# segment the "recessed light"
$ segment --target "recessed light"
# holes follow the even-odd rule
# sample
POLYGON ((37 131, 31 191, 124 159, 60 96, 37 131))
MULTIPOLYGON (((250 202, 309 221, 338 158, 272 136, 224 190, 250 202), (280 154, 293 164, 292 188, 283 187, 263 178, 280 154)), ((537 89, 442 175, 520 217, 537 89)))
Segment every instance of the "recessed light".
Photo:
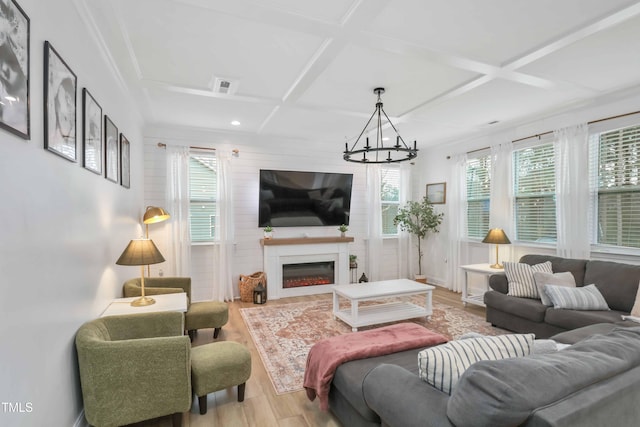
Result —
POLYGON ((241 123, 237 120, 233 120, 232 122, 231 120, 231 125, 236 126, 240 126, 241 123))

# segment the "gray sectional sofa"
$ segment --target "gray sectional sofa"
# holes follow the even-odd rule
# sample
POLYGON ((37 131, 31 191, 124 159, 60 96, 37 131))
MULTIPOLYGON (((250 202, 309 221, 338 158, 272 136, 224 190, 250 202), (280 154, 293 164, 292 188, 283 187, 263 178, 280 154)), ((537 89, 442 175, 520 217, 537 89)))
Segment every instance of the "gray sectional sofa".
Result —
POLYGON ((382 426, 397 427, 464 426, 542 426, 585 427, 609 425, 618 427, 637 426, 640 419, 640 344, 640 327, 622 327, 611 324, 601 324, 560 334, 558 341, 570 343, 578 339, 577 343, 561 351, 518 358, 479 362, 471 366, 462 376, 451 396, 434 388, 419 378, 417 355, 420 349, 410 350, 385 356, 353 361, 341 365, 336 371, 329 397, 330 409, 345 427, 382 426), (593 336, 593 332, 605 332, 593 336))
POLYGON ((519 332, 535 333, 537 338, 545 338, 561 332, 599 323, 630 323, 622 322, 621 315, 628 315, 632 309, 640 281, 640 266, 613 262, 562 258, 553 256, 537 255, 526 255, 521 258, 520 262, 532 265, 550 261, 554 273, 567 271, 572 273, 578 286, 595 284, 604 297, 611 311, 584 311, 557 309, 543 305, 539 299, 520 298, 507 295, 508 287, 506 275, 491 275, 489 282, 491 290, 484 294, 487 321, 495 326, 512 331, 519 332))

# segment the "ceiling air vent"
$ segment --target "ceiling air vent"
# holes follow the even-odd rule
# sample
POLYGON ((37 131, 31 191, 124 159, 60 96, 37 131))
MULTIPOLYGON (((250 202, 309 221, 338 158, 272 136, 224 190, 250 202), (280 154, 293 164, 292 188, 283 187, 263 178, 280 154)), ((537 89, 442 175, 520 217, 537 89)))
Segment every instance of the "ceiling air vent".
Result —
POLYGON ((212 88, 213 92, 223 94, 234 94, 237 90, 237 86, 238 86, 237 82, 230 79, 224 78, 217 78, 215 76, 212 80, 212 88))

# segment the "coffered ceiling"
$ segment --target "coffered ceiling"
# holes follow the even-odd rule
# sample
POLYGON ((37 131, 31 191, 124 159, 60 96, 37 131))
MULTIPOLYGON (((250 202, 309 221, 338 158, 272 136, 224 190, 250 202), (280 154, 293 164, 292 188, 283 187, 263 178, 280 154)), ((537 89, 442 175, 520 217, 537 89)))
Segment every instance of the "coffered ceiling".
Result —
POLYGON ((385 86, 384 107, 406 140, 417 140, 422 147, 489 131, 491 121, 508 126, 610 93, 640 85, 640 2, 625 0, 304 0, 80 0, 89 24, 94 28, 149 125, 162 124, 304 139, 341 144, 357 136, 375 107, 374 87, 385 86), (231 81, 230 94, 214 91, 216 79, 231 81))

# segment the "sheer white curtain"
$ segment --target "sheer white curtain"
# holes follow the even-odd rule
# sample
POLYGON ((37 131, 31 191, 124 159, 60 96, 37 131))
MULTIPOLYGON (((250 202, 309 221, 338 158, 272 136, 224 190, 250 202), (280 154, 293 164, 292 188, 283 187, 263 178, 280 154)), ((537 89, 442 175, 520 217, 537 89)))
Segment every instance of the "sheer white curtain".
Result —
POLYGON ((167 223, 166 229, 168 234, 167 245, 169 252, 165 257, 169 268, 168 274, 174 276, 191 276, 191 244, 189 218, 189 147, 167 145, 166 150, 166 168, 167 172, 166 183, 165 201, 166 210, 171 213, 171 218, 167 223))
POLYGON ((467 155, 466 153, 453 156, 453 165, 451 170, 447 218, 449 225, 449 237, 450 243, 448 251, 448 263, 449 289, 456 292, 462 292, 462 282, 464 279, 460 267, 462 260, 461 252, 462 248, 462 240, 467 236, 467 215, 466 217, 467 208, 466 171, 467 155))
MULTIPOLYGON (((491 147, 491 178, 490 201, 490 209, 489 228, 502 228, 512 242, 515 238, 514 203, 513 174, 513 144, 509 141, 491 147)), ((499 258, 498 262, 507 261, 513 261, 513 250, 511 245, 499 245, 499 258)), ((491 264, 495 256, 495 246, 490 244, 491 248, 489 249, 491 264)))
POLYGON ((216 226, 218 243, 214 245, 214 258, 213 262, 214 270, 213 292, 212 299, 219 301, 233 301, 233 281, 232 277, 233 267, 234 235, 234 210, 232 184, 232 157, 224 153, 217 152, 217 167, 218 203, 217 201, 218 214, 216 218, 216 226))
MULTIPOLYGON (((411 243, 410 239, 410 235, 407 231, 398 230, 398 236, 397 240, 398 250, 397 252, 398 256, 398 278, 413 278, 412 267, 413 269, 410 247, 411 243)), ((409 195, 412 194, 411 185, 411 166, 405 163, 400 165, 399 174, 399 203, 400 207, 404 207, 409 199, 409 195)))
POLYGON ((585 171, 589 164, 589 152, 588 127, 585 123, 554 131, 555 141, 556 206, 557 242, 557 255, 563 257, 588 259, 590 255, 589 222, 588 214, 590 207, 590 196, 589 181, 586 177, 585 171))
POLYGON ((379 164, 366 165, 366 175, 367 195, 366 199, 367 215, 367 248, 366 273, 370 281, 374 281, 381 280, 381 266, 383 259, 381 202, 380 198, 381 184, 381 168, 379 164))

